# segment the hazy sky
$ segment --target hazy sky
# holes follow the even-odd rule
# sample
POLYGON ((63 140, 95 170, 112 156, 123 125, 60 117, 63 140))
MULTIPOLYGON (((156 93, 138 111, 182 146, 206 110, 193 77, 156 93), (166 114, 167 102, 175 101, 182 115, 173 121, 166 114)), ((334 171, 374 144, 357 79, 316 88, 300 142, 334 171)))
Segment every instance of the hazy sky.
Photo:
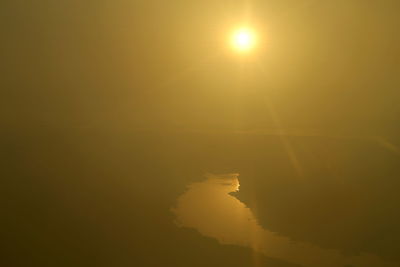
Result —
POLYGON ((6 97, 2 98, 3 120, 11 124, 18 124, 15 119, 23 123, 61 125, 69 124, 139 128, 165 127, 170 128, 243 128, 248 129, 272 127, 265 103, 266 99, 271 100, 285 125, 299 125, 308 127, 329 126, 380 126, 394 123, 398 119, 399 51, 398 18, 399 2, 394 0, 376 1, 315 1, 311 0, 291 1, 118 1, 5 1, 1 7, 4 87, 6 97), (265 42, 252 57, 244 59, 230 51, 226 42, 227 32, 244 21, 251 21, 265 42))

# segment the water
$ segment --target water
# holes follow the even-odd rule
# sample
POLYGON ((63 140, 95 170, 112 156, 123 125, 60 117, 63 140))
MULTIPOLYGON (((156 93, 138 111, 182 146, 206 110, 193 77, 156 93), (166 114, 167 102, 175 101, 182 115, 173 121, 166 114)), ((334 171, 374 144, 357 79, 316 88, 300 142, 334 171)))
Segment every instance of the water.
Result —
POLYGON ((230 194, 238 191, 240 185, 237 173, 219 175, 207 174, 205 180, 188 185, 187 191, 182 194, 177 200, 176 206, 171 209, 176 216, 176 224, 181 227, 194 228, 201 234, 205 236, 217 239, 222 245, 229 244, 248 247, 263 254, 268 257, 281 259, 291 263, 299 264, 303 266, 314 267, 324 266, 328 267, 351 266, 369 267, 388 266, 398 266, 384 261, 375 255, 365 253, 357 256, 348 256, 344 255, 338 250, 321 248, 310 243, 300 242, 295 242, 289 238, 264 228, 258 223, 257 219, 251 210, 237 198, 230 194))

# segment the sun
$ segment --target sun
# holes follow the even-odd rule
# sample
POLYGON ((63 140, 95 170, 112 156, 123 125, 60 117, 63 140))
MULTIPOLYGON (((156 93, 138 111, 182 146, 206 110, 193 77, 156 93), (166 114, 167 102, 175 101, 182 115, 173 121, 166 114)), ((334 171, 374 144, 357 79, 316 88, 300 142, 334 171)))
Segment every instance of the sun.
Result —
POLYGON ((256 43, 256 36, 253 30, 249 28, 243 27, 234 31, 231 37, 231 44, 234 49, 238 51, 245 52, 247 52, 251 50, 255 47, 256 43))

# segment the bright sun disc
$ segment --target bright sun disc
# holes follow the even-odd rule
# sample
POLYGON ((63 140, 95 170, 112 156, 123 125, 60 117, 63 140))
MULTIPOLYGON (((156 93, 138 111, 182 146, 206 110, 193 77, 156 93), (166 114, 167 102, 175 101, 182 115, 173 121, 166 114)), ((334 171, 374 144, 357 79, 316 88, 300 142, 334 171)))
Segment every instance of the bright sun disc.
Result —
POLYGON ((241 51, 248 51, 252 49, 255 45, 255 36, 253 31, 249 29, 245 28, 240 28, 233 33, 232 38, 232 45, 234 49, 241 51))

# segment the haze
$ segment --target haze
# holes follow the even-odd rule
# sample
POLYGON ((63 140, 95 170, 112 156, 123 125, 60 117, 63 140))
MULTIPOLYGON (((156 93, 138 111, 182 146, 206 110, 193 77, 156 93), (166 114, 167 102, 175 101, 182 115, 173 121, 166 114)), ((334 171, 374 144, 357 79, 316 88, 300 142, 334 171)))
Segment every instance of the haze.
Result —
POLYGON ((202 267, 207 266, 234 267, 354 266, 400 266, 400 193, 400 105, 400 51, 400 2, 396 0, 309 0, 221 1, 99 0, 17 1, 6 0, 0 2, 1 56, 0 102, 1 207, 2 213, 1 228, 2 254, 0 266, 65 267, 77 266, 116 267, 141 266, 202 267), (232 173, 239 174, 240 190, 236 192, 225 182, 208 185, 207 175, 225 179, 232 173), (255 39, 240 35, 239 41, 247 49, 234 49, 232 33, 246 28, 255 39), (182 200, 196 192, 200 184, 204 190, 190 202, 182 200), (188 222, 178 214, 189 214, 198 220, 188 222), (238 221, 233 221, 235 211, 245 215, 238 221), (252 243, 251 231, 260 243, 252 243), (184 213, 178 208, 183 202, 186 208, 184 213), (331 259, 331 251, 338 261, 331 259))

